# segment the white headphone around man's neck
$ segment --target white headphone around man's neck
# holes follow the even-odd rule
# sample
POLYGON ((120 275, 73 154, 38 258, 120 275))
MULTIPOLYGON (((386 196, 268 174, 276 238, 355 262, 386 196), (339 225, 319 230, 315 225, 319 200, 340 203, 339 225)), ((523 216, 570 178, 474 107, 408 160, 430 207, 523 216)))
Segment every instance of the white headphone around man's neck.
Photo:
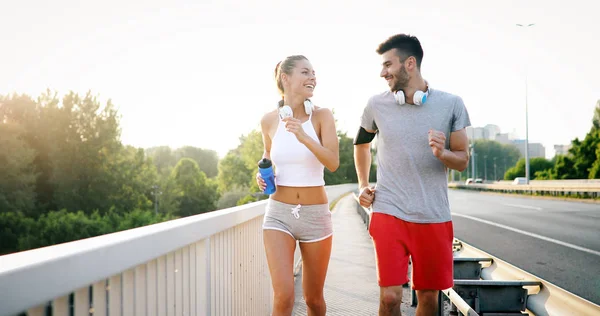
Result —
MULTIPOLYGON (((413 96, 413 103, 416 105, 420 105, 425 103, 429 94, 430 90, 429 85, 427 81, 425 81, 425 82, 427 86, 427 90, 424 92, 419 90, 415 91, 414 95, 413 96)), ((404 92, 401 90, 397 90, 399 91, 394 92, 394 97, 396 101, 399 105, 402 105, 406 103, 405 96, 404 92)))

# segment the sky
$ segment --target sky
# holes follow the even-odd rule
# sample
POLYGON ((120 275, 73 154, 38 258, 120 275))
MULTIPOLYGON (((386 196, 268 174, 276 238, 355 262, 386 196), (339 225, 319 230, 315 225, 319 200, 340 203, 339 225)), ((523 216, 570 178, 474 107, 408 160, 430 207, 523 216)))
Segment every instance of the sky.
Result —
POLYGON ((83 94, 90 91, 104 102, 110 98, 120 111, 123 143, 143 148, 164 145, 174 148, 189 145, 215 150, 221 157, 239 144, 239 137, 258 127, 263 114, 274 109, 279 98, 273 78, 275 64, 287 55, 304 54, 311 62, 318 76, 313 103, 334 110, 339 129, 354 137, 364 105, 370 96, 388 89, 385 80, 379 77, 381 58, 375 51, 378 44, 393 34, 407 33, 418 37, 425 51, 421 71, 432 87, 463 97, 473 126, 498 125, 502 131, 525 137, 525 85, 527 76, 530 141, 544 144, 547 158, 553 157, 555 144, 567 144, 576 137, 583 138, 589 130, 596 101, 600 99, 600 22, 592 1, 533 0, 529 1, 401 1, 397 0, 345 1, 306 0, 300 1, 184 1, 128 0, 81 1, 69 0, 41 1, 0 1, 0 94, 26 93, 36 97, 48 88, 63 95, 72 90, 83 94), (516 23, 536 25, 528 28, 516 27, 516 23))

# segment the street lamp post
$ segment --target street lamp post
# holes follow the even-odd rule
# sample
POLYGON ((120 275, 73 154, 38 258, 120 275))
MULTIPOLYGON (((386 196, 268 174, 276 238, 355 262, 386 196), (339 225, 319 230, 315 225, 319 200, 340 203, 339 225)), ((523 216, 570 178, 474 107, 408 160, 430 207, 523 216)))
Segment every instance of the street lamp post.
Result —
POLYGON ((475 147, 473 143, 470 147, 471 147, 471 175, 472 179, 476 179, 475 170, 475 147))
MULTIPOLYGON (((529 153, 528 124, 528 90, 527 77, 528 71, 527 66, 529 60, 526 55, 525 62, 525 110, 526 132, 525 155, 526 170, 525 171, 526 184, 529 184, 530 173, 529 158, 529 153)), ((526 30, 530 27, 536 24, 531 23, 526 25, 519 24, 515 24, 519 27, 525 28, 526 30)))
POLYGON ((494 181, 498 181, 497 174, 496 169, 497 171, 496 166, 497 168, 496 161, 497 157, 495 157, 493 158, 494 164, 494 181))
POLYGON ((484 155, 484 181, 487 181, 487 155, 484 155))

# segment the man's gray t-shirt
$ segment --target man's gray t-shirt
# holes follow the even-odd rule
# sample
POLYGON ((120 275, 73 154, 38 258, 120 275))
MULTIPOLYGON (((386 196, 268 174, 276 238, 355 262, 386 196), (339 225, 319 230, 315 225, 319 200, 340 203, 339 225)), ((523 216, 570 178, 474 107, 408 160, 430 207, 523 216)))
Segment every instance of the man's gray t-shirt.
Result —
POLYGON ((392 92, 387 91, 370 98, 361 117, 361 125, 364 129, 377 131, 377 181, 373 211, 388 214, 409 222, 424 223, 437 223, 451 221, 451 215, 448 198, 447 177, 447 168, 433 153, 429 144, 428 131, 432 129, 443 132, 446 137, 446 148, 449 149, 451 133, 470 126, 470 119, 462 99, 458 96, 430 88, 426 104, 418 105, 406 104, 400 105, 396 102, 392 92))

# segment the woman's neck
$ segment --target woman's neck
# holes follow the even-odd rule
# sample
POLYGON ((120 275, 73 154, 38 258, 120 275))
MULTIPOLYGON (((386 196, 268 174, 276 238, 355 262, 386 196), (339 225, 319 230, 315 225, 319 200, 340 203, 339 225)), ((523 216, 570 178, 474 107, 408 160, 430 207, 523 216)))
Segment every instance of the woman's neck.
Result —
POLYGON ((304 103, 305 100, 304 97, 297 95, 293 95, 285 94, 284 97, 284 105, 287 105, 291 107, 295 118, 301 117, 305 114, 304 103))

